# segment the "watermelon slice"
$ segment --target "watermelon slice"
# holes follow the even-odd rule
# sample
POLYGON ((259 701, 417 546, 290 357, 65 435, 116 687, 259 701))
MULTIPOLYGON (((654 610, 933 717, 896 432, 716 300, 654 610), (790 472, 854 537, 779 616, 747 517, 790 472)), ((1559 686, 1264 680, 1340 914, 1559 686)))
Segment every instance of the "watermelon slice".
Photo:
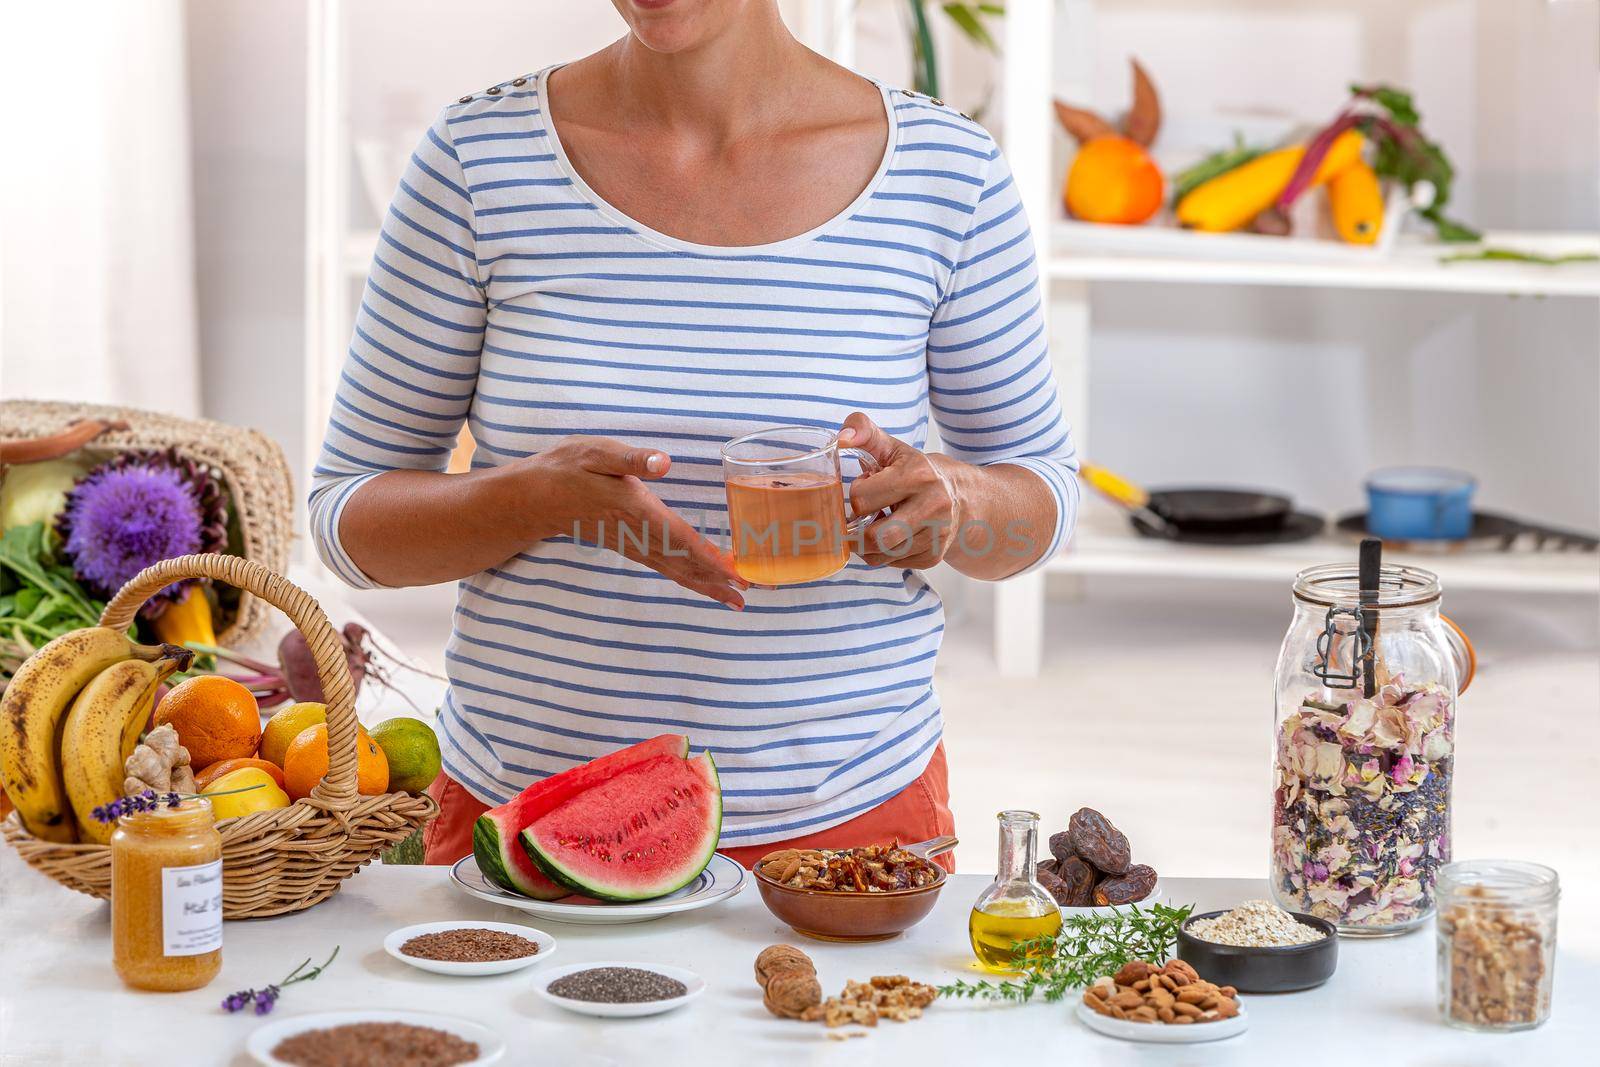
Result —
POLYGON ((473 847, 478 866, 486 878, 507 891, 547 901, 569 895, 571 891, 546 877, 522 847, 516 843, 519 832, 539 817, 584 791, 628 767, 665 756, 683 759, 688 754, 688 739, 684 735, 664 734, 535 782, 510 801, 481 815, 474 824, 473 847))
POLYGON ((602 900, 639 901, 671 894, 696 878, 710 862, 719 840, 722 816, 720 785, 713 758, 707 753, 689 760, 675 755, 658 757, 630 766, 534 819, 519 835, 523 847, 544 875, 573 891, 602 900))

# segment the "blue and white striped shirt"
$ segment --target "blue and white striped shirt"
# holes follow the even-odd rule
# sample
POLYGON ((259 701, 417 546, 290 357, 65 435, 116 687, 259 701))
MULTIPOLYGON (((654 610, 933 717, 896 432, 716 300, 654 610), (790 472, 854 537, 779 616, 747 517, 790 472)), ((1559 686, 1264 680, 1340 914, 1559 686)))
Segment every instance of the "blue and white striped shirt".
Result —
MULTIPOLYGON (((309 499, 313 537, 326 564, 353 586, 374 586, 339 544, 340 511, 364 481, 395 468, 442 470, 464 420, 477 442, 474 467, 490 467, 538 452, 571 434, 603 435, 672 455, 670 476, 648 485, 693 524, 718 531, 727 523, 718 447, 730 438, 774 424, 835 427, 859 408, 891 434, 923 448, 932 414, 947 454, 967 462, 1018 464, 1038 474, 1058 504, 1050 556, 1072 529, 1078 497, 1074 451, 1050 371, 1031 236, 1007 167, 990 135, 971 121, 917 93, 883 91, 891 131, 882 165, 858 199, 831 221, 799 237, 748 248, 697 246, 651 230, 599 199, 570 165, 541 105, 546 72, 505 83, 447 108, 418 145, 382 229, 309 499)), ((555 537, 461 582, 446 662, 451 684, 440 720, 445 770, 484 803, 501 804, 532 781, 661 732, 681 732, 714 755, 724 783, 724 844, 759 844, 827 828, 885 801, 920 775, 942 733, 932 676, 944 626, 940 600, 918 572, 853 563, 826 581, 748 592, 740 615, 622 557, 555 537)))

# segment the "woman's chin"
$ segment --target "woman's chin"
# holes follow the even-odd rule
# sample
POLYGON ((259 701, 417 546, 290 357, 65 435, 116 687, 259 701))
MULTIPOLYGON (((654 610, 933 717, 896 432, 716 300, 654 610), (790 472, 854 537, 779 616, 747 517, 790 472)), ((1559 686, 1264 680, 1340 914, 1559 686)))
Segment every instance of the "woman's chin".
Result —
POLYGON ((628 25, 634 37, 653 53, 672 54, 691 50, 704 44, 727 26, 745 5, 746 0, 613 0, 628 25))

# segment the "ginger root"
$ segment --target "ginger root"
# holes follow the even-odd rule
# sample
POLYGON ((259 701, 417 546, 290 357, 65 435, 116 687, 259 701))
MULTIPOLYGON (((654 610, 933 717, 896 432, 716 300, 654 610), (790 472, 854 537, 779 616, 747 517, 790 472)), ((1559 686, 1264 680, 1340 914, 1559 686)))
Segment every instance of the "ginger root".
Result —
POLYGON ((133 795, 149 790, 161 793, 176 791, 190 793, 194 792, 195 783, 188 750, 179 743, 177 732, 169 723, 151 730, 124 763, 124 795, 133 795))

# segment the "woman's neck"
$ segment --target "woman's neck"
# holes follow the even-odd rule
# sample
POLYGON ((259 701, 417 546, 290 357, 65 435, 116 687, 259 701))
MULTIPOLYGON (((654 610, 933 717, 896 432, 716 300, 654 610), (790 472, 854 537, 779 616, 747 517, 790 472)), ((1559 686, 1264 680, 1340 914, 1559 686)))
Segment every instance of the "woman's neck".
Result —
POLYGON ((772 4, 749 4, 744 16, 699 46, 674 53, 653 52, 630 34, 604 51, 606 79, 612 83, 616 106, 635 120, 718 142, 733 141, 790 109, 789 90, 798 81, 795 77, 815 56, 791 35, 772 4))

